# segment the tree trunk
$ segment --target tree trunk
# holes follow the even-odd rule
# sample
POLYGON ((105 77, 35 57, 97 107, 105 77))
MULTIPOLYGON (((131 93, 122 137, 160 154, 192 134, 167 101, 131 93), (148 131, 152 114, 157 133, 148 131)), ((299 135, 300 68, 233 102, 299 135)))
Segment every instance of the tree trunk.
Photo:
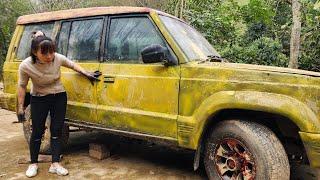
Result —
POLYGON ((184 3, 184 0, 181 0, 180 9, 180 17, 179 18, 183 19, 184 3))
POLYGON ((298 60, 300 44, 301 25, 301 10, 300 12, 301 5, 299 1, 300 0, 292 0, 292 7, 293 23, 291 35, 290 48, 290 55, 289 68, 293 68, 297 69, 298 67, 298 60))
POLYGON ((174 16, 178 17, 179 15, 179 8, 180 0, 177 0, 176 3, 174 11, 174 16))

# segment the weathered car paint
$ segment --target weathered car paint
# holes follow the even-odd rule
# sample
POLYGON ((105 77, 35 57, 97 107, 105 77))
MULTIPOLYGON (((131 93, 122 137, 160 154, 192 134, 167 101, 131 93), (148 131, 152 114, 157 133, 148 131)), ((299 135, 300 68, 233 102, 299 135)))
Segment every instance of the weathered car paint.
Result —
POLYGON ((129 132, 137 132, 166 137, 176 138, 177 134, 176 130, 177 128, 178 102, 180 67, 178 66, 166 67, 161 64, 154 65, 146 64, 115 64, 108 62, 110 63, 101 63, 99 72, 100 70, 102 72, 101 81, 97 83, 97 106, 98 123, 110 128, 125 130, 129 132), (104 82, 104 77, 113 78, 113 82, 104 82))
MULTIPOLYGON (((181 65, 181 75, 179 105, 178 130, 178 141, 181 146, 188 148, 196 149, 200 142, 200 138, 204 128, 210 119, 207 118, 224 109, 238 109, 262 111, 281 115, 287 117, 299 127, 301 132, 320 134, 320 123, 319 119, 320 115, 320 78, 297 74, 303 71, 286 72, 284 68, 271 68, 269 71, 256 69, 257 66, 243 65, 236 67, 232 64, 228 63, 209 63, 201 64, 195 62, 181 65)), ((320 154, 313 152, 320 147, 318 143, 308 153, 311 161, 320 159, 320 154)), ((314 76, 320 74, 315 72, 314 76)))
POLYGON ((15 104, 16 100, 16 96, 15 94, 7 93, 0 92, 0 107, 6 109, 13 111, 15 111, 16 106, 15 104))
MULTIPOLYGON (((61 72, 62 76, 61 80, 64 86, 67 93, 68 98, 66 118, 73 119, 89 122, 97 122, 96 109, 96 103, 97 99, 96 90, 96 84, 92 85, 90 81, 86 78, 80 74, 72 70, 65 68, 61 68, 61 72)), ((96 71, 99 67, 99 62, 95 63, 78 63, 82 68, 88 71, 92 72, 96 71)))
POLYGON ((3 69, 4 90, 4 94, 0 94, 1 103, 1 107, 12 111, 16 111, 16 99, 17 81, 18 77, 17 72, 18 66, 19 68, 19 63, 17 62, 5 62, 3 69))
POLYGON ((14 55, 17 49, 22 33, 24 29, 24 26, 18 25, 17 25, 12 38, 9 46, 7 55, 3 67, 3 79, 4 89, 3 93, 0 94, 0 107, 14 111, 16 111, 16 99, 17 81, 18 77, 17 70, 19 66, 20 62, 16 60, 14 55))
POLYGON ((320 168, 320 135, 318 132, 317 134, 311 133, 299 132, 301 138, 304 144, 311 166, 314 167, 320 168))

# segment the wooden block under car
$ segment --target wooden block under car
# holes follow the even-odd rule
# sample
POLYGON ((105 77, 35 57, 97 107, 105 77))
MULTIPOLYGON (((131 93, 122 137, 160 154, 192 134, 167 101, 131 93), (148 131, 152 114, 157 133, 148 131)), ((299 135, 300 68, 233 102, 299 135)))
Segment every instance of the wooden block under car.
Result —
POLYGON ((108 149, 105 145, 101 144, 94 143, 90 143, 89 146, 89 156, 100 160, 110 157, 110 149, 108 149))

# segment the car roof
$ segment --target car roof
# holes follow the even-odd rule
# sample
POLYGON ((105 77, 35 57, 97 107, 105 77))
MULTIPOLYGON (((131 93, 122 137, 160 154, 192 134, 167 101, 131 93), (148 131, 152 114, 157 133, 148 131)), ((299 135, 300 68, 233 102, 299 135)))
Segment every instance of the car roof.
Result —
POLYGON ((117 6, 111 6, 109 7, 100 7, 84 8, 76 9, 64 10, 48 12, 33 14, 21 16, 18 18, 16 23, 20 25, 25 24, 53 21, 58 20, 69 19, 73 18, 86 17, 103 15, 114 14, 119 14, 140 13, 150 13, 151 11, 155 11, 160 14, 169 16, 173 17, 172 16, 163 12, 149 8, 145 7, 139 7, 117 6))

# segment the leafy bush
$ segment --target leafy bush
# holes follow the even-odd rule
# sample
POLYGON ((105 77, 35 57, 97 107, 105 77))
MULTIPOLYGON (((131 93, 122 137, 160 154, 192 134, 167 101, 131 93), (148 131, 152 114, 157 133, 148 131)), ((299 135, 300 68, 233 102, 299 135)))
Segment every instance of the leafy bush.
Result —
POLYGON ((195 1, 188 2, 190 3, 188 7, 185 11, 184 18, 192 25, 197 29, 202 32, 206 39, 218 49, 221 47, 228 46, 234 43, 240 33, 238 31, 241 24, 241 15, 239 9, 239 7, 236 2, 230 1, 223 2, 219 1, 209 0, 200 4, 195 1), (193 4, 190 2, 193 2, 196 4, 193 4))
POLYGON ((286 57, 286 55, 282 53, 282 46, 279 40, 274 40, 270 38, 266 37, 262 37, 262 38, 257 39, 250 44, 246 46, 234 45, 229 48, 225 48, 220 54, 231 62, 243 63, 263 65, 281 66, 283 67, 287 66, 288 62, 288 57, 286 57))
MULTIPOLYGON (((289 1, 277 0, 209 0, 205 1, 201 0, 185 0, 186 4, 184 8, 183 18, 202 33, 217 50, 225 57, 233 62, 279 66, 287 67, 290 54, 290 43, 292 20, 292 13, 289 1)), ((301 42, 299 61, 299 65, 301 69, 316 71, 320 71, 320 4, 319 0, 301 0, 302 23, 301 42)), ((181 0, 169 0, 167 11, 170 13, 176 12, 181 0)))
POLYGON ((305 2, 303 12, 304 16, 302 17, 303 19, 303 23, 301 40, 301 44, 299 62, 299 66, 303 69, 320 72, 320 3, 318 0, 318 4, 316 4, 309 2, 305 2))

